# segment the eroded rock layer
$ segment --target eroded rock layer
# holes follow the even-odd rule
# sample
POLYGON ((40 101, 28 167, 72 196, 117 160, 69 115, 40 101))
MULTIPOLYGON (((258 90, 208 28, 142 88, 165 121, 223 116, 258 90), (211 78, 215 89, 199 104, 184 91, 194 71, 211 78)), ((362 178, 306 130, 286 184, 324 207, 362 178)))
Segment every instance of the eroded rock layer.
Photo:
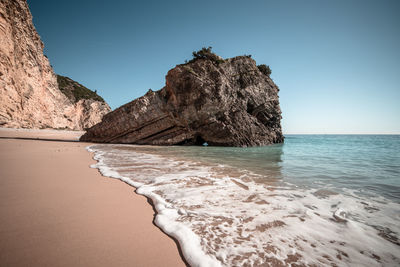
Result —
POLYGON ((5 127, 44 128, 66 128, 80 130, 93 125, 101 120, 102 116, 111 110, 108 105, 92 99, 85 99, 80 102, 74 103, 59 90, 57 79, 47 58, 43 53, 43 44, 33 25, 31 13, 25 0, 0 0, 0 126, 5 127))
POLYGON ((101 121, 102 117, 106 114, 111 111, 111 109, 101 96, 96 93, 75 81, 67 77, 57 75, 58 86, 61 91, 69 100, 74 106, 74 113, 70 116, 74 124, 77 129, 87 129, 101 121))
POLYGON ((279 89, 270 78, 258 69, 254 60, 247 56, 241 56, 217 62, 207 59, 201 59, 185 64, 179 65, 169 71, 166 77, 166 86, 160 90, 155 92, 150 90, 143 96, 127 104, 104 116, 102 121, 88 130, 81 140, 97 142, 159 145, 199 145, 204 144, 220 146, 258 146, 284 142, 280 124, 281 116, 278 94, 279 89))

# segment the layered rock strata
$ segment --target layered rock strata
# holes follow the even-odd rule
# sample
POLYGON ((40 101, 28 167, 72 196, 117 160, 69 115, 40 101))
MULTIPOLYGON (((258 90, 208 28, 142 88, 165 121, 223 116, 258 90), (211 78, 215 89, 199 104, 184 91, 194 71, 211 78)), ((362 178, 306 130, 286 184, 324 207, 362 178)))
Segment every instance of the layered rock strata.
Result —
POLYGON ((167 73, 165 87, 158 91, 149 90, 145 95, 127 104, 104 116, 102 121, 88 130, 86 134, 81 137, 82 141, 113 143, 142 144, 155 145, 200 145, 205 144, 219 146, 259 146, 282 142, 284 140, 281 128, 281 112, 279 104, 278 88, 268 75, 263 74, 257 67, 256 62, 248 56, 241 56, 233 58, 215 61, 207 59, 194 60, 187 64, 178 65, 167 73))
POLYGON ((4 127, 29 128, 64 128, 80 130, 99 122, 104 114, 110 111, 108 105, 103 102, 92 99, 88 99, 75 103, 60 91, 57 80, 49 61, 43 53, 43 44, 33 25, 31 13, 25 0, 0 0, 0 126, 4 127))

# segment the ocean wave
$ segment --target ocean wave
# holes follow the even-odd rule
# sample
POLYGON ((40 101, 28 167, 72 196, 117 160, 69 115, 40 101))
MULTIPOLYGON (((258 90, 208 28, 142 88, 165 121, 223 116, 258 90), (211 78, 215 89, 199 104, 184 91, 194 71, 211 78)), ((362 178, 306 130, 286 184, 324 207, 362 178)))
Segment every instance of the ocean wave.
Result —
POLYGON ((126 145, 92 145, 87 149, 94 153, 94 157, 99 163, 92 165, 105 176, 119 179, 137 188, 136 192, 152 199, 157 213, 154 221, 161 229, 178 240, 185 258, 191 266, 218 266, 301 265, 310 266, 331 265, 396 266, 400 265, 399 224, 400 205, 382 197, 363 197, 352 190, 345 190, 338 192, 333 188, 308 188, 273 179, 272 175, 256 173, 245 169, 223 164, 185 159, 170 154, 143 152, 142 148, 126 145))

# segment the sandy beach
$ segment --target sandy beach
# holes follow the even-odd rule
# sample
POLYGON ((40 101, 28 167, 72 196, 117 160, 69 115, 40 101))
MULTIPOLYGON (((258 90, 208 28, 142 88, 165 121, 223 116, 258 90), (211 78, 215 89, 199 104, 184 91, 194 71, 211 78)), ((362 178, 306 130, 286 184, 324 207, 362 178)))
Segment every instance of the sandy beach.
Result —
POLYGON ((152 223, 154 212, 145 197, 136 194, 133 188, 119 181, 101 176, 97 170, 89 167, 95 162, 85 148, 89 144, 74 142, 83 132, 75 132, 48 130, 13 130, 0 128, 0 266, 185 266, 179 252, 176 243, 152 223))

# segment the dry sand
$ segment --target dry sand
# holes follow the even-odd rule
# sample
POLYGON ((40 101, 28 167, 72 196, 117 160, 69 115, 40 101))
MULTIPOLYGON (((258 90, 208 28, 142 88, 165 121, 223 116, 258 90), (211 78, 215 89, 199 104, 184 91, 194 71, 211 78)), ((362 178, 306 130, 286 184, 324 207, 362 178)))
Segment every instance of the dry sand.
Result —
POLYGON ((145 197, 135 194, 133 188, 119 181, 101 176, 97 170, 88 167, 95 162, 85 148, 88 144, 74 142, 35 140, 37 138, 76 140, 82 132, 9 130, 0 128, 0 266, 184 266, 175 242, 152 224, 154 212, 145 197))

